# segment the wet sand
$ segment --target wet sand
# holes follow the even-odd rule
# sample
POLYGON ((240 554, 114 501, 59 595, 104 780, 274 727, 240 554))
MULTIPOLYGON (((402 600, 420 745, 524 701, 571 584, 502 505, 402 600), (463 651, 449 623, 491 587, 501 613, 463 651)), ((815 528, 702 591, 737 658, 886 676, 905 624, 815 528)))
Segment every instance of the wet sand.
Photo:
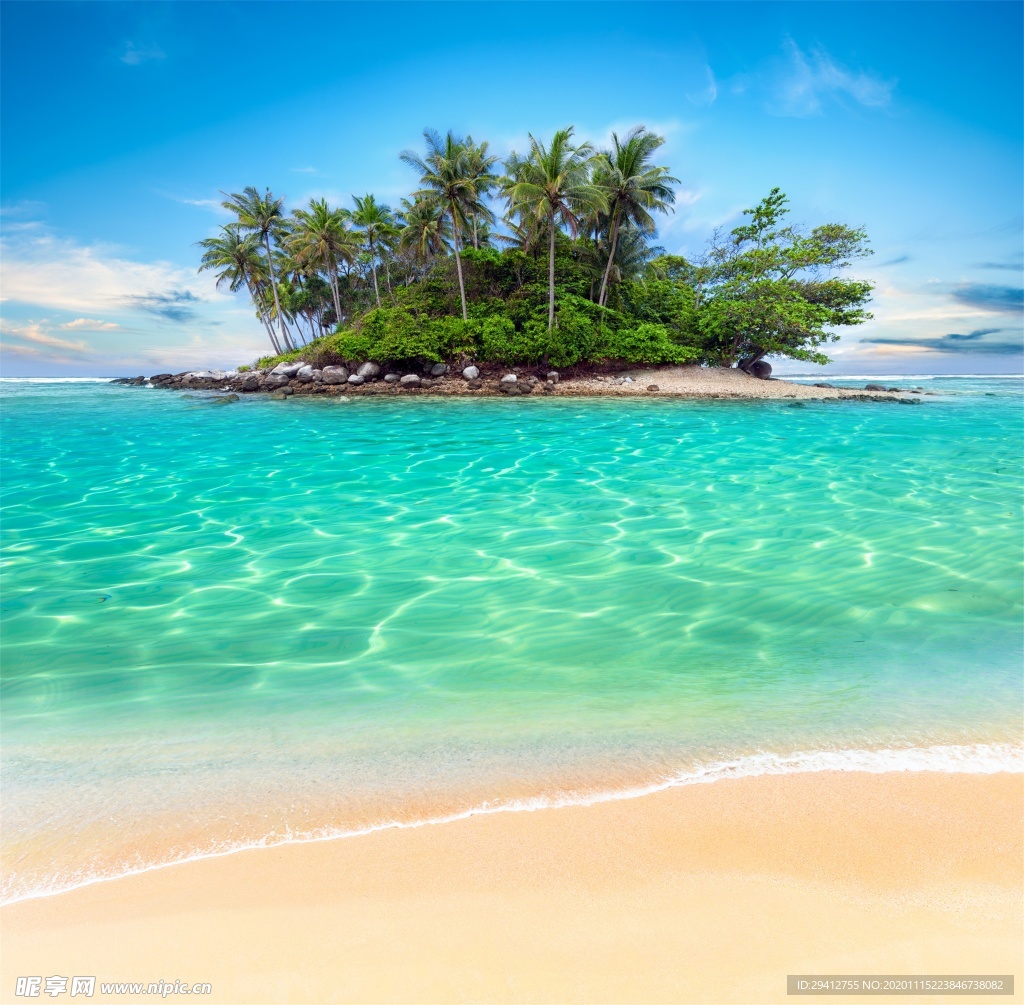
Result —
POLYGON ((211 1002, 773 1002, 786 1000, 787 973, 1013 973, 1021 983, 1024 785, 1020 774, 907 773, 819 773, 727 780, 592 806, 476 817, 457 822, 319 843, 255 850, 172 867, 2 908, 2 1001, 12 1001, 17 975, 94 975, 103 980, 212 982, 211 1002))

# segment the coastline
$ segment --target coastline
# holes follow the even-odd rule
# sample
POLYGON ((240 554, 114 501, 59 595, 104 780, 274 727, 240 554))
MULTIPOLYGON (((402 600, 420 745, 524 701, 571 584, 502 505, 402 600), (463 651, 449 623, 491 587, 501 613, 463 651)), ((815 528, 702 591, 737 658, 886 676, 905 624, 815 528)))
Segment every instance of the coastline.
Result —
POLYGON ((786 973, 1021 973, 1019 940, 1024 782, 1019 774, 817 772, 740 778, 674 788, 638 798, 541 812, 475 815, 438 826, 380 831, 358 838, 253 850, 184 864, 1 908, 4 1001, 11 1000, 12 974, 95 973, 100 979, 212 981, 211 1001, 784 1001, 786 973), (212 927, 223 934, 215 947, 203 934, 212 927))
POLYGON ((177 374, 159 374, 151 377, 117 378, 115 382, 168 389, 224 391, 240 394, 267 393, 283 397, 297 395, 356 396, 446 396, 493 397, 527 395, 561 397, 652 397, 717 399, 741 399, 852 400, 918 404, 924 394, 935 393, 908 387, 884 387, 872 384, 864 389, 834 387, 825 382, 815 385, 796 383, 777 378, 761 379, 741 370, 693 365, 627 369, 607 373, 567 374, 548 381, 543 371, 531 372, 532 367, 517 371, 498 370, 470 379, 450 373, 415 378, 419 383, 406 385, 381 379, 382 371, 372 363, 360 368, 375 370, 357 383, 348 383, 349 371, 344 367, 345 379, 332 384, 323 378, 324 372, 298 360, 285 366, 289 372, 275 373, 269 369, 248 371, 187 371, 177 374), (515 382, 501 379, 515 375, 515 382))

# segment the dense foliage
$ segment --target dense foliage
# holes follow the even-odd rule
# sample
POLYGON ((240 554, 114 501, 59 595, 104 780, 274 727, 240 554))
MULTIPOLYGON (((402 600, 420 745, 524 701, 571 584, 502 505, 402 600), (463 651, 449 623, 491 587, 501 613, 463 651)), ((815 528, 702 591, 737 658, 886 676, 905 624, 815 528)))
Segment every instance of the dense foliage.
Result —
POLYGON ((841 276, 855 259, 870 254, 864 232, 835 223, 805 231, 786 223, 786 197, 776 188, 729 234, 715 233, 703 254, 692 260, 653 246, 656 213, 672 212, 675 178, 652 161, 663 139, 638 126, 602 153, 574 140, 572 128, 559 131, 547 145, 532 138, 527 155, 510 154, 500 175, 487 144, 426 132, 426 155, 404 152, 401 159, 419 174, 420 186, 397 213, 370 194, 355 198, 352 209, 333 209, 321 199, 287 217, 283 200, 249 187, 223 203, 237 219, 204 242, 201 269, 216 269, 219 284, 248 292, 273 347, 273 359, 302 355, 320 363, 369 360, 396 364, 470 360, 506 365, 651 364, 693 362, 748 367, 767 355, 827 363, 821 345, 838 338, 835 328, 864 322, 871 285, 841 276))

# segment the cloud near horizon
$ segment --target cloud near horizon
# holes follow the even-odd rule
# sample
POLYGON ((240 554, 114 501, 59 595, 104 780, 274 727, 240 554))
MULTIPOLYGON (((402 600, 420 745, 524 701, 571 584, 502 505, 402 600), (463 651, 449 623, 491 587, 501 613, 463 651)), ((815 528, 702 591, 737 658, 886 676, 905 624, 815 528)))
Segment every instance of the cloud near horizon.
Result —
MULTIPOLYGON (((84 341, 73 342, 47 333, 39 322, 19 323, 0 318, 0 334, 10 337, 22 342, 29 342, 49 348, 55 348, 76 354, 85 354, 93 351, 93 347, 84 341)), ((30 355, 39 355, 41 351, 7 343, 3 347, 5 351, 21 352, 30 355)))
POLYGON ((111 322, 107 322, 102 320, 80 317, 68 322, 62 323, 59 327, 65 330, 100 331, 108 331, 120 329, 121 325, 111 322))

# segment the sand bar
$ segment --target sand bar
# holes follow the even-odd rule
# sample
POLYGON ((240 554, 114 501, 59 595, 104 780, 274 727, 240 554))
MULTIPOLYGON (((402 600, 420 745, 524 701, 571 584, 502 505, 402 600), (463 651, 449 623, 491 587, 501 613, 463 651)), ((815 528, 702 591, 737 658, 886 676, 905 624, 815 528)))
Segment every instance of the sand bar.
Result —
POLYGON ((719 781, 596 806, 475 817, 458 822, 320 843, 257 850, 173 867, 6 907, 1 912, 4 1002, 11 1000, 16 975, 95 974, 102 980, 209 980, 213 1002, 783 1002, 787 973, 1014 973, 1018 986, 1017 999, 1023 974, 1021 930, 1023 784, 1021 775, 815 773, 719 781))

